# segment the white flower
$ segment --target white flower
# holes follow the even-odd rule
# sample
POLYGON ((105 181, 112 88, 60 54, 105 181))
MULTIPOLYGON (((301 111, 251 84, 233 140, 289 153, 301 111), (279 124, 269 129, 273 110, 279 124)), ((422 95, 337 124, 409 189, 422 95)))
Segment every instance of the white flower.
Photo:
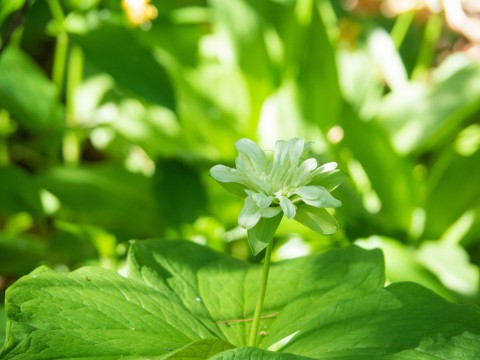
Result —
POLYGON ((337 227, 335 219, 322 208, 335 208, 341 206, 341 202, 333 197, 329 192, 336 188, 344 178, 344 173, 335 170, 338 165, 333 162, 327 163, 319 167, 316 160, 312 158, 301 161, 303 155, 306 149, 304 139, 294 139, 276 142, 273 158, 268 158, 263 150, 255 143, 248 139, 241 139, 235 143, 239 155, 236 159, 236 168, 232 168, 222 165, 216 165, 210 171, 212 177, 226 187, 230 191, 242 196, 246 195, 245 204, 239 216, 239 224, 247 230, 253 229, 260 224, 268 224, 268 222, 262 223, 261 218, 270 219, 278 217, 275 228, 278 224, 282 213, 288 218, 293 218, 316 231, 322 233, 332 233, 336 231, 337 227))

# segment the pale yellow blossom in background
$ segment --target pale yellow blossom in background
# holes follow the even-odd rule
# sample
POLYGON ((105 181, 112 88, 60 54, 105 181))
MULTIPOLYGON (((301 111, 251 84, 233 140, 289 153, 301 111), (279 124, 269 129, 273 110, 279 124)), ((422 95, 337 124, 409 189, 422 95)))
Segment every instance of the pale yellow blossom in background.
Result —
POLYGON ((122 0, 122 7, 124 11, 127 15, 130 22, 135 26, 139 26, 147 22, 156 18, 158 14, 158 10, 154 5, 150 4, 150 0, 122 0))

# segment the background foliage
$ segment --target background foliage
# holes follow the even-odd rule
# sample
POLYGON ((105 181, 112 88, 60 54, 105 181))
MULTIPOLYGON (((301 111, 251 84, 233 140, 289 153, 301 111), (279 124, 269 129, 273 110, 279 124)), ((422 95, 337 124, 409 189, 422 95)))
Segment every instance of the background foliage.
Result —
POLYGON ((0 291, 41 264, 63 271, 88 264, 117 269, 122 266, 129 240, 156 237, 190 239, 241 258, 249 258, 244 231, 236 226, 241 200, 229 195, 208 177, 208 168, 217 163, 231 164, 236 156, 233 142, 247 136, 270 150, 277 139, 298 136, 314 142, 313 155, 323 162, 334 161, 351 176, 334 194, 345 204, 335 212, 343 230, 333 236, 321 237, 286 220, 280 225, 275 259, 297 256, 355 243, 368 248, 381 247, 386 255, 387 281, 415 280, 452 301, 479 303, 480 227, 480 67, 469 39, 449 29, 444 12, 433 12, 425 8, 385 16, 386 2, 307 0, 152 1, 158 15, 135 24, 118 1, 81 0, 28 2, 1 0, 0 11, 1 52, 0 59, 0 291))

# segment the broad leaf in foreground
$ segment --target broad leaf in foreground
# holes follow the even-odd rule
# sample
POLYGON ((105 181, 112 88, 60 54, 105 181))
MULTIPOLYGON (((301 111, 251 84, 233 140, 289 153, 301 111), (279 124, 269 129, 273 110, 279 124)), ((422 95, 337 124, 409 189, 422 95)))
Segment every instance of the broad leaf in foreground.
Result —
POLYGON ((480 311, 477 307, 451 304, 421 286, 411 283, 399 283, 384 288, 384 266, 381 252, 352 247, 278 263, 272 266, 260 328, 262 337, 259 349, 246 347, 257 291, 260 266, 248 264, 189 242, 151 240, 132 243, 128 261, 129 271, 127 278, 99 268, 84 268, 64 275, 41 267, 8 289, 6 298, 7 338, 0 359, 139 359, 214 359, 218 360, 263 359, 293 360, 314 359, 476 359, 480 357, 480 311))

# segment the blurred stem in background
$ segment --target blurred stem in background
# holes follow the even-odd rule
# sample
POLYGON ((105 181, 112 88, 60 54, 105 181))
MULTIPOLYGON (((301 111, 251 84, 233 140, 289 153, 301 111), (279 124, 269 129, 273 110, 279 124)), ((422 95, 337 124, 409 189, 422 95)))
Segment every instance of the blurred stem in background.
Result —
POLYGON ((83 76, 83 69, 84 59, 82 49, 77 45, 72 45, 71 47, 68 66, 68 74, 66 88, 66 114, 65 123, 67 127, 64 137, 63 148, 63 155, 64 159, 67 164, 77 165, 79 163, 81 148, 79 135, 76 131, 77 127, 74 109, 75 98, 74 100, 75 89, 81 84, 83 76))
POLYGON ((415 78, 425 76, 428 70, 431 66, 436 53, 436 45, 441 35, 443 24, 443 15, 440 13, 433 13, 429 18, 425 28, 423 38, 420 47, 419 53, 412 77, 415 78))
POLYGON ((398 16, 390 33, 393 42, 397 50, 399 50, 411 25, 415 16, 415 10, 411 10, 403 13, 398 16))
POLYGON ((299 23, 305 26, 310 22, 312 13, 312 8, 313 4, 312 0, 298 0, 295 7, 295 14, 297 19, 299 23))
POLYGON ((63 11, 58 0, 47 0, 51 13, 55 23, 56 43, 53 65, 52 75, 52 79, 58 90, 58 98, 61 99, 63 91, 66 64, 68 49, 68 36, 64 28, 64 23, 65 19, 63 11))
POLYGON ((73 108, 74 100, 74 92, 77 85, 81 83, 83 72, 83 55, 81 49, 75 45, 71 47, 69 60, 67 60, 69 53, 69 40, 68 35, 65 29, 65 16, 60 4, 59 0, 48 0, 48 4, 55 24, 54 29, 56 36, 56 43, 52 74, 52 78, 53 82, 57 88, 58 93, 57 100, 61 101, 65 91, 65 102, 66 106, 65 123, 65 130, 63 139, 62 152, 64 162, 68 165, 78 165, 80 157, 80 143, 78 136, 75 132, 75 121, 73 108), (68 65, 67 80, 65 77, 67 70, 68 65))
POLYGON ((17 45, 20 43, 21 36, 23 32, 23 26, 24 18, 28 9, 30 5, 31 1, 25 0, 21 8, 16 13, 13 19, 9 24, 8 29, 5 35, 1 37, 0 44, 0 56, 3 52, 11 43, 17 45))
POLYGON ((9 165, 10 161, 8 146, 7 139, 8 141, 8 135, 12 133, 14 129, 13 124, 10 118, 10 114, 4 109, 1 109, 0 112, 0 167, 9 165))

